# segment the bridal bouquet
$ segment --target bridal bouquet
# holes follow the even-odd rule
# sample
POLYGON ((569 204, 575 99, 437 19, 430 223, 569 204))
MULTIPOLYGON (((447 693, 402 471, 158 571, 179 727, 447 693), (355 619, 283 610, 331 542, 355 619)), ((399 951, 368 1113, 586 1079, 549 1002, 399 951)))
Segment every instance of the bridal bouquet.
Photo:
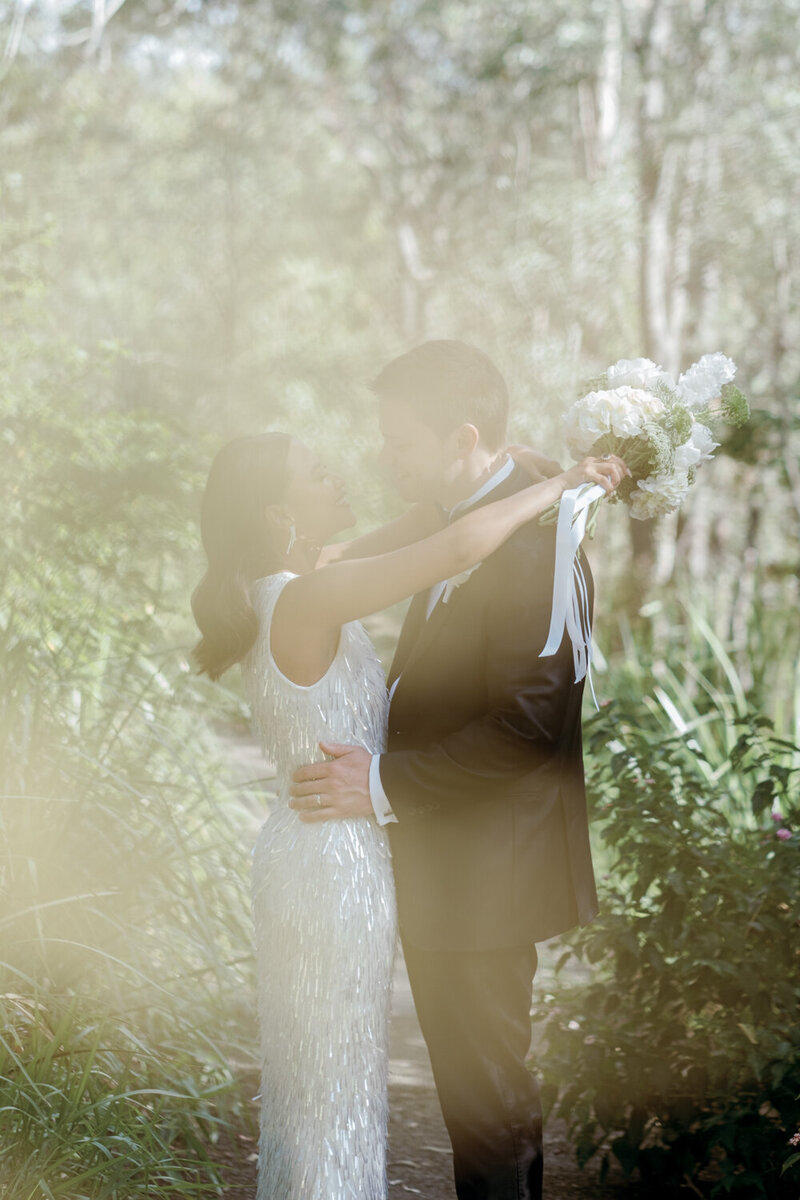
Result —
MULTIPOLYGON (((624 460, 631 472, 607 499, 627 503, 632 517, 643 520, 673 512, 681 506, 700 466, 711 458, 718 445, 713 431, 722 425, 740 426, 750 418, 747 400, 732 382, 737 368, 731 359, 719 352, 703 356, 675 381, 664 369, 647 359, 619 360, 594 382, 595 387, 572 405, 564 416, 569 448, 576 460, 588 455, 616 454, 624 460)), ((588 604, 588 591, 577 550, 605 492, 599 484, 585 484, 564 493, 560 502, 541 518, 543 523, 557 520, 556 549, 551 622, 547 642, 540 656, 557 654, 566 628, 572 642, 576 682, 588 674, 591 687, 591 629, 588 604)))
POLYGON ((731 359, 721 353, 705 354, 675 381, 663 368, 645 358, 617 361, 595 384, 597 389, 589 392, 571 406, 564 417, 570 451, 577 460, 587 455, 617 454, 624 459, 633 475, 622 482, 610 499, 624 501, 635 519, 648 519, 675 511, 683 502, 695 477, 697 468, 710 459, 718 445, 713 431, 721 425, 739 426, 749 419, 748 401, 732 382, 737 368, 731 359))

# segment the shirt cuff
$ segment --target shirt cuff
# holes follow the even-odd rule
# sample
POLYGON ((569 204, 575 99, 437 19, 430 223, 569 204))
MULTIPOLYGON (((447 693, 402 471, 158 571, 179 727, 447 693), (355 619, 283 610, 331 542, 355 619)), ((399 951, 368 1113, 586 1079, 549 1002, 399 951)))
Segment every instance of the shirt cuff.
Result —
POLYGON ((369 771, 369 790, 370 798, 377 822, 381 825, 397 822, 397 818, 393 812, 388 799, 382 785, 379 766, 380 760, 380 755, 372 755, 369 771))

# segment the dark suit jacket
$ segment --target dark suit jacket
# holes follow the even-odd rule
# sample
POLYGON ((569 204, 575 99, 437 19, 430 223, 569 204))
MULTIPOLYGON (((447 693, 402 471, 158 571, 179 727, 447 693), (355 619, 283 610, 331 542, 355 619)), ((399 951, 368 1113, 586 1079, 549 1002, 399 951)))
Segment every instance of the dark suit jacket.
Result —
MULTIPOLYGON (((591 920, 597 910, 585 800, 581 734, 582 683, 575 684, 571 642, 566 634, 555 657, 539 658, 548 634, 552 597, 555 527, 532 522, 516 533, 425 619, 427 592, 414 598, 401 633, 389 681, 401 675, 390 706, 388 752, 379 760, 382 783, 399 823, 388 825, 393 855, 401 930, 405 940, 426 949, 481 950, 530 944, 591 920)), ((529 477, 518 468, 480 503, 488 503, 527 485, 529 477)), ((583 566, 592 600, 592 578, 584 557, 583 566)))

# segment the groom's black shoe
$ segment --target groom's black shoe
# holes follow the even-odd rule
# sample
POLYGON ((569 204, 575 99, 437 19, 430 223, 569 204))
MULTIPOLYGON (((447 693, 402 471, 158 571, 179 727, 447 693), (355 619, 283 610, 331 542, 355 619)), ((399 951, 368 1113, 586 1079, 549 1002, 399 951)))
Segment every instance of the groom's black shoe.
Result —
POLYGON ((453 1148, 456 1189, 459 1200, 542 1200, 542 1117, 538 1086, 525 1064, 531 1037, 530 1010, 532 982, 537 960, 534 946, 478 952, 430 951, 403 944, 419 1021, 429 1050, 440 1103, 453 1148))

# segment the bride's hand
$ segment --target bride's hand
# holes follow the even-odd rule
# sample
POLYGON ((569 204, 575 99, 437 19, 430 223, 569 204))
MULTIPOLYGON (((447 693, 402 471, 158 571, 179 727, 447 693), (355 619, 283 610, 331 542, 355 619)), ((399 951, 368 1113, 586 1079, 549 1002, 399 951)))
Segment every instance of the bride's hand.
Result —
POLYGON ((577 487, 586 482, 601 484, 609 494, 616 488, 624 477, 632 475, 624 461, 615 454, 601 457, 586 457, 581 462, 564 473, 567 489, 577 487))

